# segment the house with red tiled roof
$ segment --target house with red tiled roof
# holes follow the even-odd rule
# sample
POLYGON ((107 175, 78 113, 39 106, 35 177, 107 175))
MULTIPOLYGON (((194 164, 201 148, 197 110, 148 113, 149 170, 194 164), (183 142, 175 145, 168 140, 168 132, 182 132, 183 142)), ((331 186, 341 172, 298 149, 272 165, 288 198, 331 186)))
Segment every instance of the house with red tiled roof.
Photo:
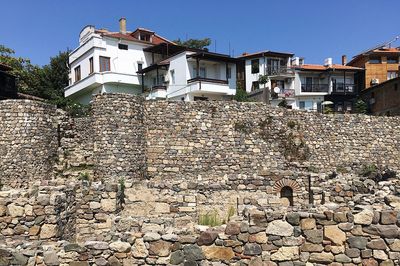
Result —
POLYGON ((364 70, 363 69, 345 65, 345 61, 341 64, 333 64, 331 58, 326 59, 324 64, 304 64, 304 58, 294 57, 294 53, 271 51, 267 50, 255 53, 245 53, 239 57, 241 64, 238 64, 238 77, 239 81, 252 99, 276 106, 284 104, 289 108, 294 109, 302 109, 312 111, 321 111, 323 102, 327 103, 332 102, 331 107, 338 112, 352 111, 359 90, 358 86, 355 82, 355 77, 364 70), (264 84, 260 84, 260 77, 267 76, 269 80, 264 84))
POLYGON ((352 112, 354 109, 354 105, 357 100, 360 84, 356 84, 357 75, 364 73, 362 68, 347 66, 344 57, 341 64, 334 64, 332 58, 326 58, 324 64, 305 64, 303 60, 296 59, 292 61, 292 67, 296 73, 293 82, 295 93, 295 103, 291 106, 295 109, 300 109, 321 111, 324 105, 328 106, 336 112, 352 112))
MULTIPOLYGON (((73 100, 87 105, 92 100, 92 95, 100 93, 118 93, 139 94, 143 93, 143 75, 138 74, 137 72, 161 60, 167 56, 159 54, 146 52, 144 49, 161 44, 174 45, 174 43, 150 30, 142 28, 138 28, 133 31, 127 31, 125 18, 119 19, 119 32, 114 32, 104 29, 97 29, 93 26, 85 26, 80 33, 79 40, 79 46, 70 53, 69 58, 70 73, 69 76, 69 86, 65 88, 65 96, 73 100)), ((148 82, 152 82, 151 78, 148 82)))

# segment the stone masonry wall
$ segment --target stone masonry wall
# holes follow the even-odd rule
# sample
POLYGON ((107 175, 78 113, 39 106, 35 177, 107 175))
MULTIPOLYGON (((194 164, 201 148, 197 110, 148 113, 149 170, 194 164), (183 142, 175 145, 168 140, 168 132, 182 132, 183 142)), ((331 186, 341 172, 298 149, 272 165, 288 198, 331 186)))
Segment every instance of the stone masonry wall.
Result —
MULTIPOLYGON (((97 182, 77 181, 63 185, 39 186, 30 190, 20 189, 0 193, 0 265, 273 265, 330 265, 335 266, 350 265, 400 265, 400 228, 399 201, 393 206, 360 206, 351 210, 345 207, 316 213, 279 210, 263 212, 259 210, 249 215, 233 215, 226 224, 212 227, 188 222, 170 223, 167 213, 160 212, 158 216, 148 215, 136 216, 125 215, 119 207, 118 201, 120 188, 118 184, 97 182)), ((129 188, 134 188, 134 184, 127 184, 127 199, 134 199, 129 188)), ((128 200, 124 207, 132 204, 128 200)), ((163 194, 167 190, 161 190, 159 194, 163 194)))
POLYGON ((57 139, 57 122, 56 110, 55 106, 28 100, 6 100, 0 102, 0 182, 2 185, 23 186, 27 186, 29 181, 51 178, 52 169, 56 157, 58 144, 57 139))
POLYGON ((143 100, 138 97, 132 97, 129 95, 122 95, 114 94, 108 95, 97 95, 92 106, 93 125, 93 132, 95 171, 95 176, 112 176, 118 178, 122 177, 137 178, 143 177, 145 173, 145 130, 143 126, 143 100))
POLYGON ((323 115, 270 107, 260 103, 206 102, 189 103, 154 101, 145 102, 135 96, 107 94, 95 96, 91 116, 81 118, 71 117, 49 105, 27 101, 0 101, 0 247, 0 265, 260 265, 399 265, 400 181, 398 177, 400 153, 400 118, 372 117, 361 115, 323 115), (292 192, 292 198, 281 195, 286 187, 292 192))
POLYGON ((181 176, 211 178, 217 176, 262 173, 265 169, 270 172, 305 167, 309 167, 322 171, 333 170, 337 168, 358 168, 365 164, 376 164, 398 169, 400 156, 400 118, 376 117, 361 115, 328 115, 275 108, 259 103, 211 102, 197 102, 189 103, 165 102, 145 102, 145 125, 147 129, 147 163, 149 175, 181 176))

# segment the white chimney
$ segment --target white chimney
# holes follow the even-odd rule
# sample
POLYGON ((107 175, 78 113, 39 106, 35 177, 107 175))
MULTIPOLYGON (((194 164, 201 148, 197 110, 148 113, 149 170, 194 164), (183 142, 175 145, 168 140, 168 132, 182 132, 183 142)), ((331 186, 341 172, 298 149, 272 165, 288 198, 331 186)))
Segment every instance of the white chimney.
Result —
POLYGON ((120 17, 119 23, 120 33, 125 34, 126 34, 126 18, 122 17, 121 19, 120 17))
POLYGON ((326 58, 324 61, 324 66, 332 66, 333 62, 332 58, 326 58))
POLYGON ((304 64, 304 58, 296 57, 294 57, 291 61, 292 66, 300 66, 304 64))

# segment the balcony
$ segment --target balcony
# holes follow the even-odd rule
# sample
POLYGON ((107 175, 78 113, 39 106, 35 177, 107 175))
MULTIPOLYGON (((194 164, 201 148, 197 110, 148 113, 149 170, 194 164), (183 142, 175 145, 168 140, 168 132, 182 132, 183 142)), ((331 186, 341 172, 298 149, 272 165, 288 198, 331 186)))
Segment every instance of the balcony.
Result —
POLYGON ((354 84, 348 84, 340 83, 336 83, 335 85, 334 83, 332 90, 332 94, 342 94, 346 95, 351 94, 355 94, 356 92, 356 85, 354 84))
POLYGON ((211 83, 224 84, 228 84, 228 81, 226 80, 213 79, 209 78, 195 77, 197 78, 194 78, 187 80, 188 84, 196 82, 206 82, 211 83))
POLYGON ((266 73, 269 76, 282 77, 293 77, 294 75, 294 71, 292 68, 284 66, 280 66, 282 67, 268 67, 267 66, 266 73))
POLYGON ((327 84, 301 84, 301 92, 309 92, 324 93, 328 93, 329 91, 329 85, 327 84))

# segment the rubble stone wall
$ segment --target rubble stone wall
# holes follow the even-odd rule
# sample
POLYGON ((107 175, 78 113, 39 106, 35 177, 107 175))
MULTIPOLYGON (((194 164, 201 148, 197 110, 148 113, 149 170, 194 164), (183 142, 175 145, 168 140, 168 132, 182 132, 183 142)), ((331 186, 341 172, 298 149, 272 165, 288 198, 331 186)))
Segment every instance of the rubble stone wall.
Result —
POLYGON ((56 158, 58 145, 57 123, 57 114, 55 106, 29 100, 5 100, 0 102, 0 184, 4 185, 19 186, 28 186, 29 181, 39 180, 51 178, 49 174, 52 170, 56 158))
MULTIPOLYGON (((354 208, 342 207, 336 209, 317 212, 277 210, 263 210, 247 202, 247 211, 231 216, 224 224, 212 226, 197 225, 188 214, 183 211, 178 214, 171 212, 164 206, 158 206, 151 197, 167 205, 167 189, 149 192, 145 188, 140 196, 136 184, 127 183, 124 192, 126 201, 121 203, 121 184, 108 182, 90 182, 83 180, 60 185, 55 183, 26 190, 1 191, 0 197, 0 265, 214 265, 218 263, 231 265, 400 265, 400 229, 399 200, 394 207, 387 205, 365 205, 354 208), (154 210, 147 215, 137 210, 136 215, 131 215, 125 211, 133 202, 154 205, 154 210)), ((187 196, 181 200, 190 202, 198 201, 187 196)))

